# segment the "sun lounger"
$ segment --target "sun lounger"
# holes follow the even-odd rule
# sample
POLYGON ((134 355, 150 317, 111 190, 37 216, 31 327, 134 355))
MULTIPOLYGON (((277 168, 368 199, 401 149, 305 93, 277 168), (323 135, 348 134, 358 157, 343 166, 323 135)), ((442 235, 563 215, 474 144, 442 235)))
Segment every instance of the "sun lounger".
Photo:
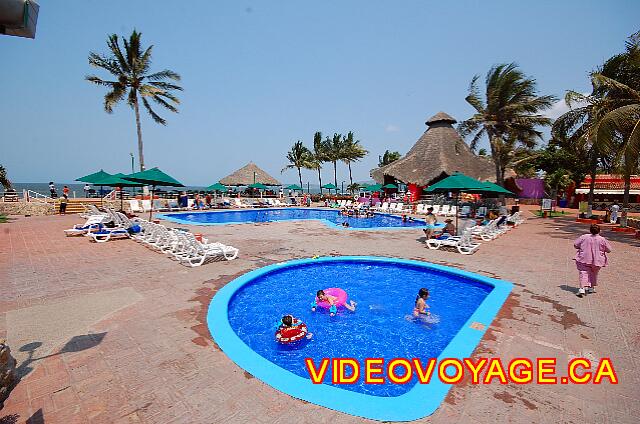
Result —
POLYGON ((466 255, 474 253, 480 246, 480 243, 473 243, 471 231, 465 230, 461 236, 453 236, 443 239, 428 239, 426 243, 428 248, 435 250, 445 247, 456 248, 459 253, 466 255))
POLYGON ((84 224, 77 224, 71 229, 64 230, 65 236, 73 236, 84 235, 88 233, 100 230, 103 226, 106 219, 108 219, 106 215, 98 215, 89 218, 84 224))
POLYGON ((141 209, 140 204, 138 200, 128 200, 131 212, 134 213, 140 213, 144 212, 142 208, 141 209))
POLYGON ((99 243, 106 242, 112 239, 129 238, 129 233, 126 229, 120 228, 104 228, 98 231, 92 232, 87 234, 92 240, 99 243))
POLYGON ((445 213, 445 216, 453 217, 456 216, 457 212, 457 207, 455 206, 450 206, 449 212, 445 213))

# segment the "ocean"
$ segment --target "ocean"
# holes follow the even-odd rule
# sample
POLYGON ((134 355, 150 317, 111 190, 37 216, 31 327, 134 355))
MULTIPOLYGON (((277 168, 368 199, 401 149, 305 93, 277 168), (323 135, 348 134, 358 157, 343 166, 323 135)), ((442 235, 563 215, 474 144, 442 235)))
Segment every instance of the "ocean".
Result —
MULTIPOLYGON (((46 182, 38 182, 34 183, 12 183, 17 192, 21 194, 23 190, 30 190, 49 196, 49 184, 46 182)), ((57 193, 60 195, 64 186, 67 185, 70 190, 70 197, 84 197, 84 183, 80 183, 76 182, 72 183, 59 183, 55 182, 57 193)), ((309 191, 313 194, 320 193, 320 188, 318 184, 308 184, 304 184, 305 193, 309 191)), ((180 188, 180 190, 195 191, 206 191, 206 186, 187 186, 184 188, 180 188)), ((177 188, 167 187, 162 187, 166 191, 178 190, 177 188)), ((105 195, 112 189, 108 187, 103 187, 105 195)), ((132 188, 127 188, 124 190, 131 192, 132 188)), ((99 191, 99 187, 91 186, 93 188, 99 191)), ((370 184, 373 182, 367 181, 363 184, 370 184)), ((288 183, 284 183, 284 187, 291 185, 288 183)), ((322 192, 327 193, 326 188, 322 192)), ((293 184, 300 184, 298 183, 290 183, 293 184)))

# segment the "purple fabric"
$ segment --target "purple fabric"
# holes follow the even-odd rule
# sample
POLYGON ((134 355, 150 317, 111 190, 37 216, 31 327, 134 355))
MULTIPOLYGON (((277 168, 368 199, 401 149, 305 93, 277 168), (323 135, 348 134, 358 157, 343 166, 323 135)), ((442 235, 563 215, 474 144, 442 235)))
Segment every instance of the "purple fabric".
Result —
POLYGON ((545 197, 544 181, 541 179, 516 179, 516 183, 523 189, 517 194, 522 198, 531 198, 540 199, 545 197))

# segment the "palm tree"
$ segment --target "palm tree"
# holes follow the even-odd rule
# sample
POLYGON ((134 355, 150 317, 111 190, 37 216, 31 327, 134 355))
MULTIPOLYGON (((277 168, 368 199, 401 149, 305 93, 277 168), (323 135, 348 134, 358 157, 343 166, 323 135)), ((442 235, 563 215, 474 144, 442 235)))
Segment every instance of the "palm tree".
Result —
POLYGON ((324 150, 324 146, 321 132, 314 133, 313 148, 310 159, 307 164, 307 169, 312 169, 317 171, 318 175, 320 191, 322 196, 322 180, 321 173, 322 165, 326 160, 326 156, 324 150))
POLYGON ((626 51, 609 59, 604 65, 602 71, 591 74, 594 85, 604 93, 604 99, 609 102, 610 109, 599 121, 597 137, 602 143, 618 146, 614 161, 623 175, 624 182, 623 206, 626 210, 629 206, 630 179, 633 173, 637 172, 640 166, 640 31, 630 37, 626 45, 626 51))
POLYGON ((5 190, 9 189, 12 185, 10 180, 9 180, 7 176, 6 170, 1 164, 0 167, 0 185, 2 185, 5 190))
POLYGON ((400 159, 401 155, 399 152, 395 151, 392 152, 388 150, 386 150, 384 154, 381 156, 379 156, 379 160, 378 167, 381 167, 389 164, 399 159, 400 159))
POLYGON ((89 64, 107 71, 114 77, 114 81, 104 80, 94 75, 89 75, 84 78, 97 85, 108 87, 109 91, 104 97, 104 108, 107 113, 112 113, 113 107, 126 97, 128 105, 134 110, 137 130, 139 160, 141 171, 145 169, 144 163, 143 146, 139 107, 140 100, 155 123, 166 125, 166 121, 153 110, 149 102, 151 100, 169 111, 177 113, 178 111, 175 105, 179 104, 179 99, 171 93, 176 90, 182 91, 182 87, 166 81, 180 81, 180 76, 169 69, 154 73, 150 73, 152 45, 143 51, 141 44, 141 33, 134 30, 128 40, 122 37, 124 52, 121 46, 117 35, 113 34, 108 37, 107 44, 110 51, 108 56, 91 52, 89 56, 89 64))
POLYGON ((554 96, 538 96, 534 79, 528 78, 520 71, 515 63, 494 65, 487 73, 485 82, 486 86, 485 97, 483 101, 478 84, 478 74, 472 79, 466 101, 477 111, 474 115, 460 124, 459 128, 463 136, 473 135, 470 148, 474 149, 481 138, 486 134, 489 140, 491 155, 495 165, 496 183, 503 186, 505 170, 514 160, 517 147, 534 148, 537 138, 542 138, 542 133, 536 128, 551 125, 551 119, 539 113, 551 107, 556 100, 554 96))
POLYGON ((359 190, 360 188, 360 184, 356 183, 351 183, 347 188, 352 194, 359 190))
POLYGON ((286 170, 295 168, 298 170, 300 187, 303 187, 302 183, 301 168, 305 168, 308 167, 308 164, 311 159, 311 152, 304 146, 302 142, 298 140, 292 147, 292 149, 287 153, 286 157, 290 163, 283 168, 281 172, 285 172, 286 170))
POLYGON ((352 176, 351 163, 358 161, 363 158, 368 154, 368 151, 361 146, 359 140, 354 140, 353 132, 350 131, 347 135, 343 142, 343 156, 341 160, 348 165, 349 173, 350 185, 353 185, 353 180, 352 176))
POLYGON ((588 213, 590 217, 594 198, 596 177, 599 163, 607 160, 612 148, 611 143, 602 138, 597 137, 599 122, 609 109, 608 103, 603 97, 601 91, 594 86, 591 94, 587 95, 573 91, 568 91, 565 97, 565 102, 570 110, 556 119, 552 127, 551 135, 558 146, 582 157, 588 158, 591 180, 587 199, 588 207, 588 213))
POLYGON ((342 160, 345 156, 343 135, 334 132, 333 138, 327 137, 324 143, 324 149, 325 157, 327 162, 332 162, 334 169, 334 183, 336 187, 338 186, 337 179, 337 162, 342 160))

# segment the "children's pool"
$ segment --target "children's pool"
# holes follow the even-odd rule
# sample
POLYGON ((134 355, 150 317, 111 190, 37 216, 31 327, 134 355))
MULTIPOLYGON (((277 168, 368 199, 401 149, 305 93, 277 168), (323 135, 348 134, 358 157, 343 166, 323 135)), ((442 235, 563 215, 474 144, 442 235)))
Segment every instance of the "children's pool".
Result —
POLYGON ((257 270, 235 280, 220 290, 211 303, 207 322, 213 337, 228 356, 246 370, 267 383, 291 395, 334 409, 370 418, 389 420, 415 419, 432 413, 444 398, 450 386, 434 380, 429 384, 417 384, 415 377, 406 384, 387 383, 379 385, 365 384, 363 377, 351 385, 332 385, 330 371, 322 384, 312 385, 304 358, 312 358, 317 365, 322 358, 352 358, 364 363, 365 358, 421 358, 425 363, 431 358, 469 356, 511 290, 510 283, 423 262, 377 257, 334 257, 294 261, 257 270), (342 287, 357 304, 355 313, 341 308, 334 318, 325 311, 312 312, 310 306, 317 290, 330 287, 342 287), (285 314, 291 314, 305 322, 314 337, 294 347, 280 345, 274 340, 275 324, 285 314), (427 287, 431 294, 428 302, 432 315, 428 320, 414 319, 412 313, 415 298, 420 287, 427 287))
POLYGON ((319 220, 331 227, 362 230, 373 229, 395 229, 425 227, 424 220, 403 221, 400 216, 377 213, 372 218, 341 216, 338 210, 303 208, 265 208, 261 209, 233 210, 200 212, 158 214, 156 217, 183 224, 206 225, 216 225, 298 220, 319 220), (350 225, 346 228, 342 226, 345 221, 350 225))

